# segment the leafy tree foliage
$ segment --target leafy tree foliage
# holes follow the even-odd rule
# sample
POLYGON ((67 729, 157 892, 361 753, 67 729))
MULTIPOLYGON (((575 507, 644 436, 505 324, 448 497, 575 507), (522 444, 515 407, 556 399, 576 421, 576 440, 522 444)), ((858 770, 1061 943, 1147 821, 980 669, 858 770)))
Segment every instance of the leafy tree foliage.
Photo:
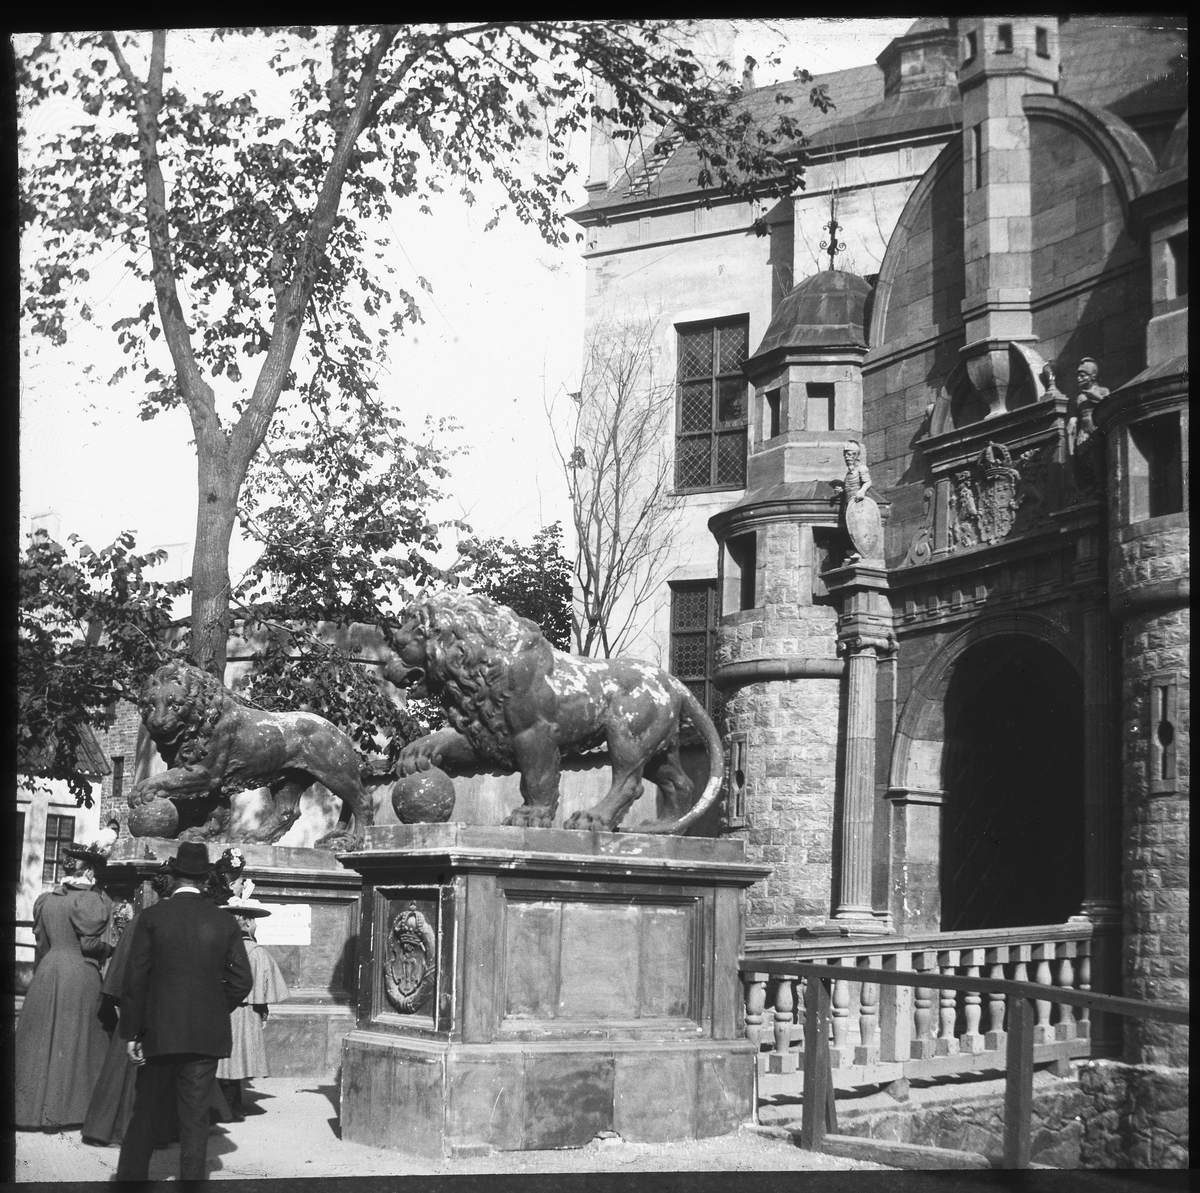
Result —
POLYGON ((427 509, 439 496, 449 451, 436 445, 436 436, 452 429, 451 423, 427 424, 421 440, 407 438, 403 423, 368 395, 362 402, 309 400, 275 423, 243 489, 240 516, 249 533, 263 545, 263 552, 235 590, 234 602, 255 645, 256 662, 239 693, 265 709, 303 709, 320 714, 344 729, 365 754, 393 758, 402 745, 441 723, 440 708, 412 700, 401 710, 355 656, 363 628, 396 622, 403 604, 429 585, 457 582, 456 575, 433 562, 443 527, 429 520, 427 509))
POLYGON ((46 778, 65 780, 79 803, 91 806, 90 788, 79 767, 82 725, 104 730, 113 724, 118 699, 134 699, 146 675, 167 658, 170 648, 165 645, 172 622, 172 600, 187 591, 186 581, 162 583, 146 578, 145 570, 165 559, 165 552, 136 555, 134 534, 124 533, 112 544, 97 553, 72 535, 73 554, 38 530, 20 557, 18 572, 18 760, 23 770, 46 778))
POLYGON ((473 547, 472 587, 538 624, 552 645, 561 650, 570 649, 571 631, 572 571, 570 561, 562 555, 562 525, 557 522, 537 533, 528 548, 517 542, 491 538, 473 547))
POLYGON ((411 199, 424 209, 449 185, 471 200, 486 175, 498 181, 513 212, 553 244, 569 242, 562 218, 572 169, 567 139, 595 116, 620 140, 670 125, 697 150, 698 186, 746 198, 787 193, 800 177, 799 126, 782 103, 768 127, 738 105, 739 89, 707 77, 677 24, 663 21, 532 21, 216 30, 210 36, 229 45, 253 35, 271 70, 291 85, 288 110, 273 110, 253 90, 185 92, 168 65, 168 48, 197 34, 115 32, 46 34, 17 63, 22 140, 21 219, 27 242, 24 315, 30 330, 62 342, 72 319, 92 317, 83 290, 95 262, 116 252, 143 287, 144 298, 113 326, 128 361, 113 380, 139 394, 142 417, 186 407, 196 445, 199 488, 192 581, 193 658, 219 675, 224 667, 230 594, 227 557, 241 490, 286 392, 320 404, 332 395, 371 393, 391 336, 420 316, 416 299, 391 279, 383 230, 398 201, 411 199), (70 129, 58 118, 35 130, 33 115, 48 99, 75 107, 70 129))

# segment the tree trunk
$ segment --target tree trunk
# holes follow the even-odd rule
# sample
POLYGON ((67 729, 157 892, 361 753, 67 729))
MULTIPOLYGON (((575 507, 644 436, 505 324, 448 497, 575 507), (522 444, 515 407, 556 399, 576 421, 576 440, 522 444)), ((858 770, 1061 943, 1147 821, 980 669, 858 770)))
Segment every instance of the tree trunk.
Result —
POLYGON ((230 583, 228 564, 230 543, 237 512, 237 500, 244 472, 231 468, 224 436, 218 428, 215 435, 204 437, 218 442, 197 442, 198 474, 197 524, 192 573, 191 633, 190 653, 195 664, 224 682, 229 621, 230 583))

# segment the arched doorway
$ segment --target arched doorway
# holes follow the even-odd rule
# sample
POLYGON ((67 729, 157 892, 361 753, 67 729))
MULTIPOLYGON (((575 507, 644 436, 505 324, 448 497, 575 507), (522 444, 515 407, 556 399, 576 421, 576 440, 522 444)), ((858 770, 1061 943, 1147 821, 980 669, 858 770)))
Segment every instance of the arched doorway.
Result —
POLYGON ((1083 731, 1081 679, 1064 657, 1044 641, 1020 634, 999 634, 972 644, 956 659, 945 692, 945 748, 942 756, 941 925, 944 932, 1063 922, 1079 912, 1083 896, 1083 731))

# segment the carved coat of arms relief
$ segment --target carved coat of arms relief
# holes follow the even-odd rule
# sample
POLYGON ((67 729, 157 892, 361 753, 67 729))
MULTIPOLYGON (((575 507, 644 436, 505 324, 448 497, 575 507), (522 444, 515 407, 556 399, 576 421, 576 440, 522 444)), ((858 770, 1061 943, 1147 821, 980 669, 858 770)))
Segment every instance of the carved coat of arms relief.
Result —
POLYGON ((971 468, 957 471, 952 478, 949 505, 949 550, 953 550, 982 545, 991 545, 1007 537, 1013 529, 1023 495, 1020 489, 1021 473, 1013 464, 1011 454, 1003 444, 989 442, 971 468))
POLYGON ((414 904, 410 904, 393 921, 388 943, 387 960, 384 967, 385 993, 390 1003, 402 1014, 417 1014, 432 994, 436 979, 436 932, 414 904))

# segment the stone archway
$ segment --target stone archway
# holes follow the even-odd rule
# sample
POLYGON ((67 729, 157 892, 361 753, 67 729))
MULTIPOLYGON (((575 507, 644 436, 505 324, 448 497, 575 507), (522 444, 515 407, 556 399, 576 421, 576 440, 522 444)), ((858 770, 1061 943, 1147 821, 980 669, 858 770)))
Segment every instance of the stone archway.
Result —
POLYGON ((1083 687, 1080 679, 1063 657, 1042 641, 1021 635, 1000 635, 975 644, 959 656, 947 685, 939 880, 942 930, 961 931, 1063 922, 1080 912, 1084 894, 1083 859, 1083 687))
POLYGON ((1042 615, 1024 612, 980 617, 944 642, 915 680, 899 719, 891 762, 888 797, 893 806, 891 830, 891 911, 901 930, 947 930, 1058 922, 1079 911, 1083 895, 1083 670, 1079 642, 1042 615), (973 897, 969 888, 983 870, 990 884, 973 897), (1008 869, 1031 880, 1010 884, 1002 881, 1008 869))

